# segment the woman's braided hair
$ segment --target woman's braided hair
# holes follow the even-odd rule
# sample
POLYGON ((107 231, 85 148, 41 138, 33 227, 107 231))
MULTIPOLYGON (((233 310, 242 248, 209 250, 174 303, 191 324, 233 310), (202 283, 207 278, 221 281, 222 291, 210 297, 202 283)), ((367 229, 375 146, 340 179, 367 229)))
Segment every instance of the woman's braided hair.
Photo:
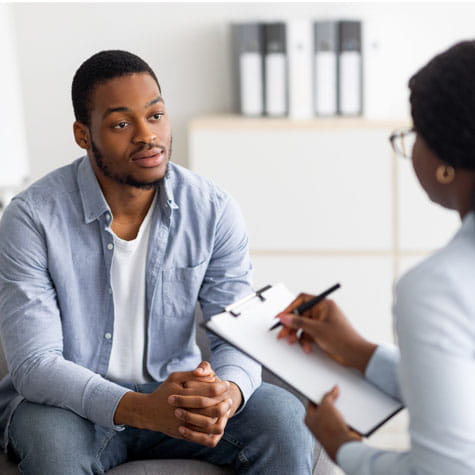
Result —
POLYGON ((442 160, 455 168, 462 168, 475 170, 475 41, 465 41, 456 44, 444 52, 436 56, 409 80, 411 112, 415 129, 434 153, 442 160))

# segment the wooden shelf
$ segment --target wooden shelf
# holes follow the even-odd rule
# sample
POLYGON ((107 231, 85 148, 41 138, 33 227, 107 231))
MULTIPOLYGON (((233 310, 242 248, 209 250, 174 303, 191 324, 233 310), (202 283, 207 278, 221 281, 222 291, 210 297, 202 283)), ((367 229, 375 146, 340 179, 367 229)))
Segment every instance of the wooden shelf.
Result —
POLYGON ((221 129, 264 130, 269 129, 273 130, 280 129, 327 129, 370 128, 391 128, 404 127, 410 125, 411 119, 369 119, 362 117, 337 117, 302 119, 301 120, 285 118, 253 117, 247 117, 238 115, 226 114, 224 115, 213 115, 196 117, 190 121, 189 126, 190 131, 197 129, 221 129))

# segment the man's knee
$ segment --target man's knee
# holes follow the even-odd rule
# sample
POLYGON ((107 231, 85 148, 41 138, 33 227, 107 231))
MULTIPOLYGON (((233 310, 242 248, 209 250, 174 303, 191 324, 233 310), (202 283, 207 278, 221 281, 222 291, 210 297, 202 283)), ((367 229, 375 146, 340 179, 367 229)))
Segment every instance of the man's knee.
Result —
POLYGON ((9 429, 9 445, 20 462, 20 466, 25 473, 40 474, 93 473, 92 467, 95 463, 96 430, 94 424, 68 410, 23 401, 16 410, 11 421, 9 429), (80 470, 77 466, 78 464, 82 466, 80 470))
POLYGON ((253 413, 252 417, 257 428, 259 428, 259 433, 265 433, 276 443, 278 438, 279 440, 277 445, 281 447, 291 445, 302 448, 306 447, 310 450, 313 445, 313 438, 304 423, 305 409, 303 405, 294 395, 282 388, 274 385, 263 383, 261 387, 256 391, 248 402, 245 409, 249 409, 253 413), (292 437, 288 436, 292 433, 292 437))
POLYGON ((248 401, 243 411, 231 422, 227 436, 231 436, 243 444, 244 449, 240 454, 240 460, 251 473, 276 474, 287 474, 291 473, 310 474, 314 463, 314 439, 304 423, 305 407, 294 395, 280 387, 263 383, 255 392, 248 401))

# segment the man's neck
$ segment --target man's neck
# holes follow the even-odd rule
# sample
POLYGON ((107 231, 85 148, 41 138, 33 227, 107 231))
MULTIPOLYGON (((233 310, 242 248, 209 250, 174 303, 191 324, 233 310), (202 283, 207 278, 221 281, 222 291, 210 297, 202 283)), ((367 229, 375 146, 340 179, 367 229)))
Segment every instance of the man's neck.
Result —
POLYGON ((135 239, 139 231, 141 225, 149 209, 154 197, 156 190, 154 188, 150 190, 135 190, 131 193, 123 193, 105 197, 111 209, 113 216, 111 227, 114 233, 122 239, 127 240, 135 239))
POLYGON ((98 177, 101 188, 105 198, 111 210, 113 217, 111 227, 115 234, 122 239, 127 240, 131 240, 135 238, 155 196, 156 188, 146 189, 139 188, 129 185, 120 184, 103 177, 98 177))

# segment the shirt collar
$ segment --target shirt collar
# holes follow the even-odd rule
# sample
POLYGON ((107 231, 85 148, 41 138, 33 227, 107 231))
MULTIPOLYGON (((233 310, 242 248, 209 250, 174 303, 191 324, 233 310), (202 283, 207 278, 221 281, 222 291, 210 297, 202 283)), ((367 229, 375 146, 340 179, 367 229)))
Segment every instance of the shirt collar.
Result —
MULTIPOLYGON (((84 156, 81 160, 78 169, 78 182, 84 213, 84 221, 88 224, 97 219, 105 213, 111 211, 103 194, 97 179, 87 156, 84 156)), ((161 205, 167 206, 174 210, 180 208, 175 202, 173 194, 173 185, 175 172, 174 165, 170 163, 168 171, 164 181, 164 193, 160 193, 160 201, 161 205)))
POLYGON ((173 192, 174 186, 176 179, 175 174, 176 176, 175 166, 173 163, 169 162, 167 173, 165 177, 163 189, 164 189, 164 193, 161 196, 161 204, 170 207, 171 210, 180 208, 175 201, 173 192))
POLYGON ((98 218, 106 212, 110 212, 110 209, 105 199, 89 160, 87 156, 84 156, 81 160, 78 169, 78 185, 84 212, 84 219, 87 224, 98 218))

